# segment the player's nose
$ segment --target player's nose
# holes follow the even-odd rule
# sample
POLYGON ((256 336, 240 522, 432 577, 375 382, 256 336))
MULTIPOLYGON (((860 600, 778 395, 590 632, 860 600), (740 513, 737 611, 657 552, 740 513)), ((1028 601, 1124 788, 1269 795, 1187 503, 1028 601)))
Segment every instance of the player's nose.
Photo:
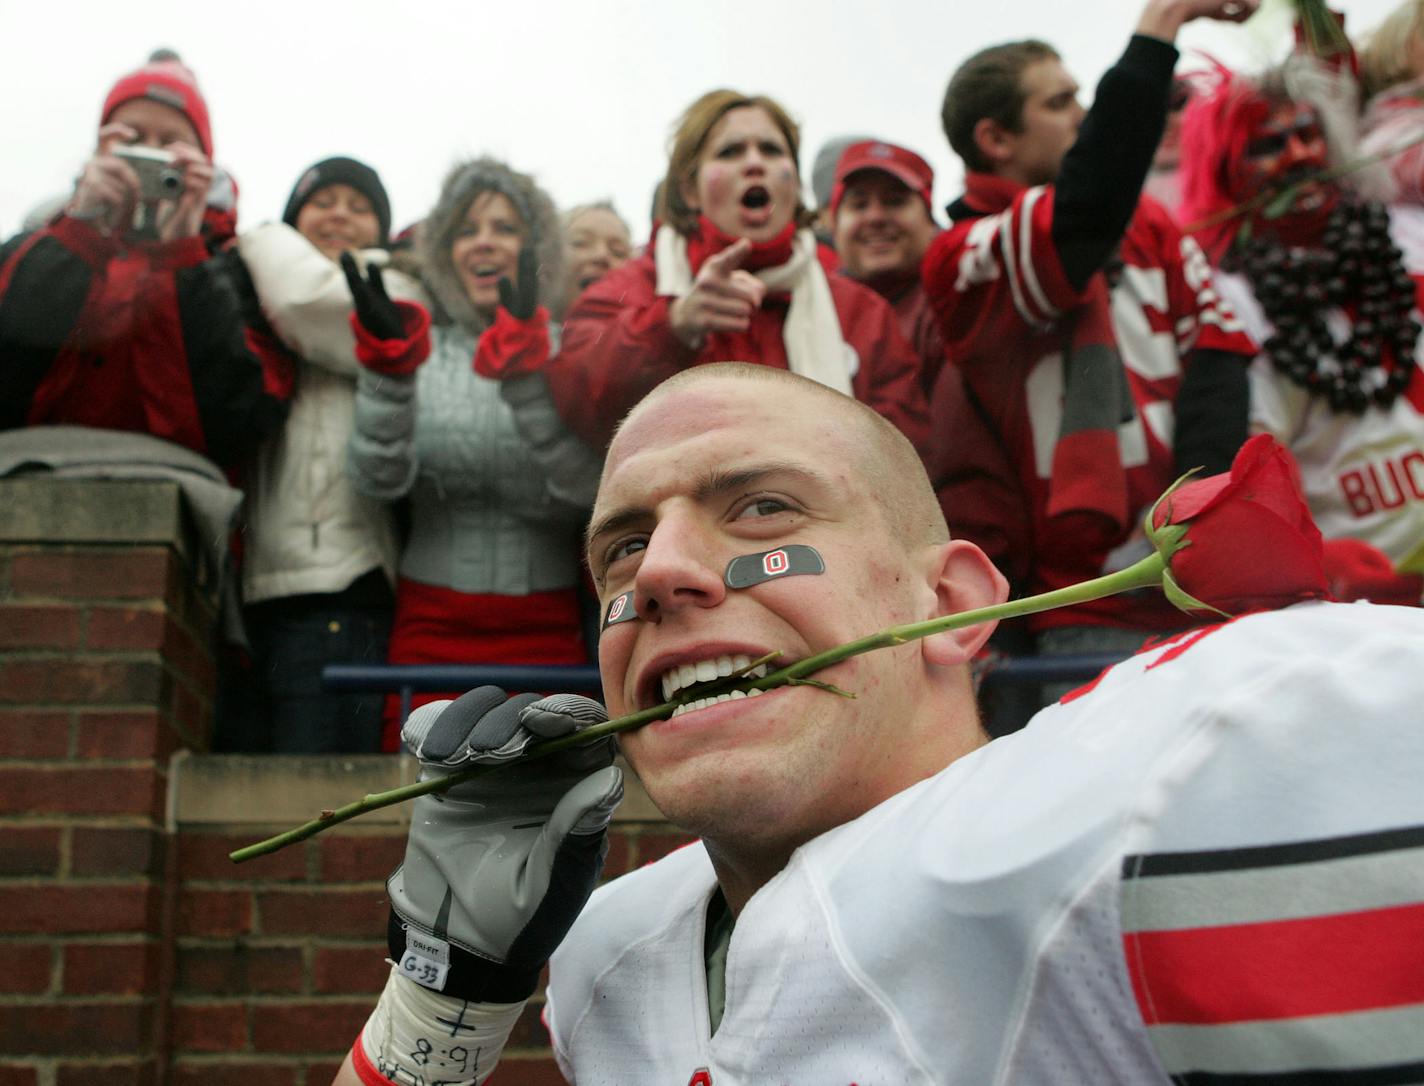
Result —
POLYGON ((648 539, 634 582, 634 603, 640 616, 647 620, 657 621, 662 615, 689 608, 707 608, 717 606, 725 597, 726 591, 722 567, 726 562, 696 513, 679 511, 662 518, 648 539))

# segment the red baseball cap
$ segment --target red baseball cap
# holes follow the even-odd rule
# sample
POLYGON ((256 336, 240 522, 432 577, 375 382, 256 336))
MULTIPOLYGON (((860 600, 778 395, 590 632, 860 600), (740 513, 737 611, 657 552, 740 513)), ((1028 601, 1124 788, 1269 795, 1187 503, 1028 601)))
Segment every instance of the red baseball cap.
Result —
POLYGON ((868 140, 852 144, 845 149, 837 164, 830 203, 831 211, 836 209, 844 194, 846 180, 854 173, 869 170, 877 170, 888 174, 903 183, 925 202, 927 209, 932 208, 933 171, 926 161, 916 153, 905 148, 881 140, 868 140))

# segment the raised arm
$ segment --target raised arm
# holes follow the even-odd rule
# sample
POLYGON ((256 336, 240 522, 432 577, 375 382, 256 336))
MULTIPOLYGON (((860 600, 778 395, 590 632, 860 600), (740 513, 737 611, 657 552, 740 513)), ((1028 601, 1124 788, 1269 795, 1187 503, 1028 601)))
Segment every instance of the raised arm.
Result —
MULTIPOLYGON (((404 861, 387 882, 393 912, 387 932, 392 976, 333 1086, 374 1086, 421 1081, 473 1086, 488 1078, 549 956, 560 943, 592 891, 606 852, 606 828, 622 795, 621 771, 613 765, 613 740, 605 739, 451 787, 444 795, 416 799, 404 861), (450 1022, 462 1024, 452 1040, 450 1022)), ((481 687, 455 701, 430 704, 414 712, 402 732, 404 743, 420 757, 422 779, 514 760, 534 741, 572 734, 607 718, 602 705, 573 695, 507 697, 496 687, 481 687)))
POLYGON ((352 435, 348 449, 348 471, 358 492, 376 500, 395 501, 407 494, 415 479, 419 464, 415 453, 416 399, 416 371, 430 353, 429 314, 417 304, 392 301, 387 295, 380 266, 370 264, 364 277, 349 252, 340 259, 356 311, 348 317, 356 339, 356 354, 363 369, 358 373, 352 435))
MULTIPOLYGON (((286 223, 266 223, 240 236, 237 247, 249 272, 263 312, 281 340, 303 360, 352 378, 358 371, 355 339, 349 322, 353 301, 343 270, 286 223)), ((384 285, 392 298, 425 304, 424 293, 413 280, 386 267, 386 254, 378 249, 361 254, 362 264, 382 264, 384 285)))
POLYGON ((1153 0, 1145 8, 1124 54, 1100 79, 1092 107, 1085 116, 1074 145, 1065 156, 1054 189, 1052 238, 1065 275, 1075 289, 1082 289, 1093 273, 1103 266, 1124 233, 1138 203, 1147 173, 1164 129, 1172 73, 1178 54, 1173 43, 1182 25, 1198 18, 1240 21, 1254 12, 1260 0, 1153 0))
POLYGON ((536 254, 528 247, 520 253, 517 283, 505 278, 498 283, 501 300, 494 322, 479 339, 473 366, 479 375, 500 382, 500 395, 512 413, 514 424, 546 479, 548 493, 565 506, 583 511, 591 508, 601 472, 602 456, 568 427, 555 408, 546 373, 551 353, 551 331, 548 311, 537 303, 538 284, 536 254))

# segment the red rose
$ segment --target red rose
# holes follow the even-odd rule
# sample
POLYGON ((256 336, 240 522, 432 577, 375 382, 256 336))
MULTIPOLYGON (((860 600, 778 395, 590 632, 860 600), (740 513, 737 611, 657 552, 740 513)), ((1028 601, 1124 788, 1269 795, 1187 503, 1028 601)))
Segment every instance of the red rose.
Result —
POLYGON ((1163 576, 1163 588, 1169 599, 1184 611, 1214 611, 1228 616, 1266 608, 1276 608, 1304 600, 1331 598, 1323 561, 1322 537, 1303 499, 1290 455, 1268 435, 1257 435, 1243 444, 1228 473, 1190 482, 1168 491, 1151 511, 1148 535, 1169 565, 1163 576))

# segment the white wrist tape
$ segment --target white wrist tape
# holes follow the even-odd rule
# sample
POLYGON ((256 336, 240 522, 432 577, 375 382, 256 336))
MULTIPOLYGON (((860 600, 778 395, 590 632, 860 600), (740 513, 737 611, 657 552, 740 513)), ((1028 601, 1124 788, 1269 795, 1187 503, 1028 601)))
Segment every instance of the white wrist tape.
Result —
POLYGON ((360 1038, 366 1056, 379 1073, 396 1084, 439 1081, 450 1086, 478 1086, 492 1074, 507 1040, 524 1007, 525 1001, 505 1004, 472 1003, 425 989, 393 969, 381 996, 360 1038))

